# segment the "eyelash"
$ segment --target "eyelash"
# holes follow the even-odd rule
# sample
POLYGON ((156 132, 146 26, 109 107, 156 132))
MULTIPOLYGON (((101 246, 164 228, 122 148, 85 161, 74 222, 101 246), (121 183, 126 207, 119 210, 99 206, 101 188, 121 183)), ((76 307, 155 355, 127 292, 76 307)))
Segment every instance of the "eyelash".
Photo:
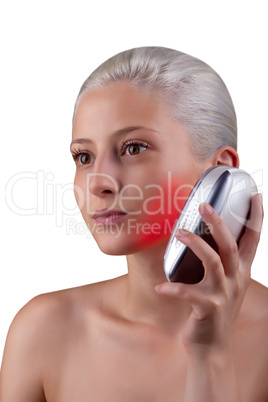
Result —
POLYGON ((83 151, 79 149, 72 151, 72 156, 75 162, 76 161, 78 160, 81 155, 91 155, 87 152, 83 151))
MULTIPOLYGON (((121 156, 125 155, 125 153, 128 147, 129 147, 132 145, 136 145, 146 148, 144 149, 145 151, 148 147, 148 144, 142 141, 138 140, 129 140, 131 141, 124 142, 120 147, 120 154, 121 156)), ((84 151, 80 149, 78 149, 72 151, 72 156, 75 162, 78 160, 79 160, 80 156, 85 155, 92 157, 89 152, 84 151)), ((84 165, 80 163, 82 166, 84 165)), ((139 152, 140 153, 144 151, 139 152)), ((136 156, 134 155, 133 155, 131 156, 136 156)))
POLYGON ((130 147, 132 145, 136 145, 144 147, 146 149, 148 148, 148 144, 142 141, 138 140, 129 140, 131 141, 124 142, 120 148, 120 155, 124 155, 124 154, 128 147, 130 147))

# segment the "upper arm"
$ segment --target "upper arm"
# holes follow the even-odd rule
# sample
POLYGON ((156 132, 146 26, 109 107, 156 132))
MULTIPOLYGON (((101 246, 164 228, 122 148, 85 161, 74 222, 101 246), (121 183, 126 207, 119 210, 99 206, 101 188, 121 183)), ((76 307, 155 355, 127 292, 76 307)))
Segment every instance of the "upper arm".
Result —
POLYGON ((27 304, 17 315, 14 319, 10 327, 7 338, 4 353, 0 376, 0 402, 41 402, 45 401, 42 384, 42 373, 44 362, 44 357, 45 345, 40 332, 40 318, 42 315, 42 301, 37 297, 27 304))

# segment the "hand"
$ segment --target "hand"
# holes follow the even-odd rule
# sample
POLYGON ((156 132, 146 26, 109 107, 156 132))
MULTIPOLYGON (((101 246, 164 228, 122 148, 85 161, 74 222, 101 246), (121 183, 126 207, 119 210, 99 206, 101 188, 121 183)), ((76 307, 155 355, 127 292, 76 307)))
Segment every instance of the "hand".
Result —
POLYGON ((200 213, 204 221, 209 227, 213 237, 218 246, 219 254, 210 247, 205 241, 195 234, 182 230, 178 231, 177 238, 194 252, 203 263, 205 270, 205 276, 200 283, 192 285, 166 282, 160 285, 156 289, 159 294, 168 295, 188 301, 192 305, 192 310, 183 332, 183 342, 187 352, 202 351, 213 348, 225 348, 228 344, 235 319, 239 311, 249 284, 251 267, 256 251, 260 236, 263 217, 262 204, 260 194, 252 197, 250 221, 238 245, 227 227, 209 204, 200 205, 200 213))

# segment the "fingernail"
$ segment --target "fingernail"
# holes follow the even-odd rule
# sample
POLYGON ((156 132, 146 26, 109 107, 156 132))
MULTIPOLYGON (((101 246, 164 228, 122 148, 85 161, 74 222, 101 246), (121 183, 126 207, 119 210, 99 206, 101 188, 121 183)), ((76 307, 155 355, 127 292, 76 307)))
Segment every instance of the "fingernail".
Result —
POLYGON ((258 199, 260 204, 263 205, 263 198, 262 193, 258 193, 258 199))
POLYGON ((184 229, 181 228, 176 231, 176 236, 181 237, 183 237, 189 234, 189 231, 188 231, 184 229))
POLYGON ((205 203, 203 203, 199 206, 199 210, 202 215, 211 215, 213 213, 213 209, 212 208, 209 204, 205 203))

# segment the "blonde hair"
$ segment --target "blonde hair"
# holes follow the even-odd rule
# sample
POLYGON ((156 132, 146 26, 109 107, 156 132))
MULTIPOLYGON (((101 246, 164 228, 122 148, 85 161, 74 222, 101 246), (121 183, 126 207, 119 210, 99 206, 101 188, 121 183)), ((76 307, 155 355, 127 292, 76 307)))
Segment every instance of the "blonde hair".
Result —
POLYGON ((156 92, 166 101, 172 116, 189 131, 193 153, 201 159, 207 159, 217 148, 227 145, 237 149, 237 127, 235 110, 229 93, 224 83, 218 74, 209 66, 199 59, 175 50, 161 47, 139 47, 122 52, 112 57, 99 66, 87 79, 82 86, 76 101, 75 111, 80 100, 87 91, 96 87, 100 87, 123 80, 127 80, 135 87, 140 89, 145 88, 156 92))

